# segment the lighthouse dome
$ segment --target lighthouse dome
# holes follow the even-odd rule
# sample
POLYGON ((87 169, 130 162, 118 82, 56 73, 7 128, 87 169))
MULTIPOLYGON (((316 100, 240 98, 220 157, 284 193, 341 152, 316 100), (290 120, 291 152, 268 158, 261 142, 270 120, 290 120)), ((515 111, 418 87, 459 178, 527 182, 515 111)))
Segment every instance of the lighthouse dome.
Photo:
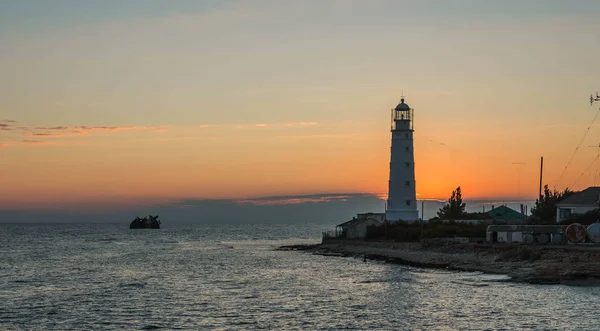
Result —
POLYGON ((405 103, 404 102, 404 98, 402 98, 401 101, 395 108, 396 111, 405 111, 410 110, 410 107, 405 103))

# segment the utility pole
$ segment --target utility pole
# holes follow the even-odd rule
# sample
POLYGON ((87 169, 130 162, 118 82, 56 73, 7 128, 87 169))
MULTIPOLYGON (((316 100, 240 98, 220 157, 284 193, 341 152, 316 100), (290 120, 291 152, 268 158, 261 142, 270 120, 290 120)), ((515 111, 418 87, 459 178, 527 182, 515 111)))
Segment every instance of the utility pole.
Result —
POLYGON ((543 155, 541 158, 540 169, 540 174, 539 189, 539 193, 538 195, 540 203, 541 201, 543 196, 542 195, 542 184, 543 166, 543 155))
POLYGON ((422 200, 421 215, 422 215, 421 220, 421 229, 420 236, 421 240, 423 238, 424 226, 424 200, 422 200))
MULTIPOLYGON (((387 224, 388 222, 387 217, 384 216, 384 240, 387 240, 387 224)), ((387 200, 384 205, 384 211, 385 209, 384 215, 387 215, 387 200)))

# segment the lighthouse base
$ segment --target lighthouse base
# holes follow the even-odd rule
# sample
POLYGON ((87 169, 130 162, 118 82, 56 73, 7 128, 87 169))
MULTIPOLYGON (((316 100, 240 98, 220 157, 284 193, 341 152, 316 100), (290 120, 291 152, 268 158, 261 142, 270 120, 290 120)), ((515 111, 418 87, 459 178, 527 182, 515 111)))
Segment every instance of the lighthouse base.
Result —
POLYGON ((386 213, 386 220, 389 222, 401 221, 405 221, 409 223, 413 223, 417 221, 418 219, 418 211, 416 210, 387 210, 386 213))

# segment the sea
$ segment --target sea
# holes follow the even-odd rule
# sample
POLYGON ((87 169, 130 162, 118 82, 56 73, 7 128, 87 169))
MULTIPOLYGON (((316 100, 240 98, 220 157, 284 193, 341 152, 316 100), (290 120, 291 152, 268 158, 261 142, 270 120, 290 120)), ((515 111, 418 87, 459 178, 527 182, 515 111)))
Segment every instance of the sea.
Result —
POLYGON ((323 232, 335 224, 311 223, 246 225, 163 224, 161 229, 130 230, 127 224, 56 224, 30 223, 26 224, 0 224, 0 330, 599 330, 600 288, 556 285, 535 285, 506 282, 507 276, 417 268, 347 257, 322 256, 300 251, 276 251, 281 245, 318 243, 323 232))

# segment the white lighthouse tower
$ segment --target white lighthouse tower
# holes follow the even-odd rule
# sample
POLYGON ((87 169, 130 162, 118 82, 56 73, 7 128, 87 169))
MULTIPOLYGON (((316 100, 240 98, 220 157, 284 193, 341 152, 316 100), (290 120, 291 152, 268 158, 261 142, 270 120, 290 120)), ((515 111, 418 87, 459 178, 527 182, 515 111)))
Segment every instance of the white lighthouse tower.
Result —
POLYGON ((418 220, 418 216, 416 196, 415 167, 413 145, 413 122, 414 110, 407 105, 402 98, 400 103, 391 111, 391 134, 392 132, 390 167, 388 198, 386 210, 386 217, 387 221, 392 222, 400 220, 411 222, 418 220))

